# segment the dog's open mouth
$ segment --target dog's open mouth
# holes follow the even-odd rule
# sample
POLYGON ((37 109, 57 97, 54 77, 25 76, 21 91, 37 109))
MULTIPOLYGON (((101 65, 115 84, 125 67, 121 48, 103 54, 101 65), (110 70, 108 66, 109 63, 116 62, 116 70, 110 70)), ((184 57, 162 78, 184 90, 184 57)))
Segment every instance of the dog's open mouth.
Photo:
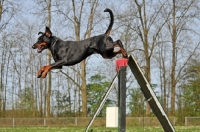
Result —
POLYGON ((43 51, 44 47, 45 46, 40 46, 37 48, 37 52, 40 53, 43 51))

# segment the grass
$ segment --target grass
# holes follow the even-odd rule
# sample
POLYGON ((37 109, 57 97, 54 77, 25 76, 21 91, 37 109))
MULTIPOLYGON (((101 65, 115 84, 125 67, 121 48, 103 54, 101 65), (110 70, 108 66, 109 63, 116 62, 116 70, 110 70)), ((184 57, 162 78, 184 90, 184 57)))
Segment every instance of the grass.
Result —
MULTIPOLYGON (((0 128, 0 132, 83 132, 85 131, 85 127, 12 127, 3 127, 5 128, 0 128)), ((127 129, 126 127, 126 132, 163 132, 163 129, 160 127, 128 127, 127 129)), ((177 132, 200 132, 200 126, 196 127, 192 127, 178 126, 179 127, 175 127, 176 131, 177 132)), ((92 129, 93 131, 91 132, 118 132, 118 130, 117 128, 113 128, 97 127, 92 127, 90 130, 92 129)))

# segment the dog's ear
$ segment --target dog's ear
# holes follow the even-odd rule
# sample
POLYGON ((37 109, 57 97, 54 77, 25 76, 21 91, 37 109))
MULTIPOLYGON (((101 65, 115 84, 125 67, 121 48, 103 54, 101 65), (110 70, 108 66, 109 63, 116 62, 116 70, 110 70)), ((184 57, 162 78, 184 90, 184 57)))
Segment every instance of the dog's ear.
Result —
POLYGON ((47 37, 51 37, 52 35, 52 33, 50 29, 48 28, 50 27, 46 27, 45 34, 47 37))
POLYGON ((41 35, 45 34, 43 32, 39 32, 38 35, 43 34, 41 35))

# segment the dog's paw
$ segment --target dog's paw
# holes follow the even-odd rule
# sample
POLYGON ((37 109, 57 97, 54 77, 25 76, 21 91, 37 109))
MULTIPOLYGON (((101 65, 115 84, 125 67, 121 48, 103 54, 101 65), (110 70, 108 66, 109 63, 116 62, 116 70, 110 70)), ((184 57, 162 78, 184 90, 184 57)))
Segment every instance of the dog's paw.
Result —
POLYGON ((37 78, 40 78, 41 76, 42 75, 37 75, 37 78))
POLYGON ((42 75, 45 69, 45 66, 44 66, 38 71, 37 76, 37 78, 40 78, 42 75))
POLYGON ((47 74, 51 69, 53 67, 49 66, 43 66, 38 72, 37 77, 40 78, 45 78, 47 74))
POLYGON ((37 76, 37 78, 40 78, 42 75, 43 71, 39 70, 41 71, 38 71, 37 76))
POLYGON ((42 78, 46 78, 47 74, 46 72, 43 72, 41 76, 42 78))

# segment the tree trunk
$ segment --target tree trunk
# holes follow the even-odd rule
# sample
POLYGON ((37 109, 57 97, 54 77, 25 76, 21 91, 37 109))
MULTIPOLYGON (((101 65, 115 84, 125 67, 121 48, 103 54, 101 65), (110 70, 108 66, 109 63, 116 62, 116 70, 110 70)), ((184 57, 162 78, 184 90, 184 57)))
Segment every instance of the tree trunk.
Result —
MULTIPOLYGON (((51 113, 51 108, 50 110, 51 106, 51 102, 50 104, 51 96, 51 88, 52 84, 51 79, 51 72, 49 72, 48 75, 48 86, 47 101, 47 117, 50 117, 51 113)), ((48 26, 50 29, 51 25, 51 0, 49 0, 47 4, 48 16, 48 26)), ((48 65, 52 64, 51 63, 51 53, 48 49, 48 65)))
MULTIPOLYGON (((81 83, 81 87, 80 91, 81 89, 82 106, 82 116, 86 117, 87 115, 87 97, 86 84, 87 86, 86 79, 86 63, 84 59, 81 63, 81 79, 82 85, 81 83)), ((74 11, 76 11, 75 4, 74 0, 72 0, 73 7, 74 19, 74 24, 76 40, 79 41, 80 41, 80 32, 81 20, 82 12, 83 14, 82 10, 84 3, 84 1, 82 1, 80 10, 79 15, 79 17, 76 16, 76 12, 74 11)), ((94 13, 95 13, 97 5, 98 5, 98 0, 94 0, 96 1, 91 2, 90 11, 88 22, 89 27, 87 27, 87 30, 84 35, 84 39, 86 39, 86 35, 89 38, 91 34, 91 32, 93 28, 92 26, 93 24, 94 13)))
MULTIPOLYGON (((81 78, 82 84, 80 90, 81 90, 82 104, 82 116, 86 117, 87 115, 87 100, 86 85, 86 71, 85 73, 86 66, 85 61, 84 59, 81 63, 81 78)), ((76 41, 80 41, 80 32, 81 20, 82 8, 84 4, 84 0, 82 3, 81 10, 80 8, 80 13, 79 17, 76 16, 76 12, 74 11, 76 11, 75 4, 74 0, 72 0, 73 7, 74 19, 74 23, 75 33, 76 41)))
POLYGON ((175 89, 176 85, 175 75, 176 59, 176 40, 177 36, 176 29, 176 24, 175 20, 176 14, 175 5, 176 7, 175 2, 175 0, 173 0, 173 6, 172 21, 173 21, 172 28, 172 62, 171 71, 172 69, 171 74, 171 115, 174 115, 175 113, 175 97, 176 93, 175 89))
POLYGON ((167 92, 166 94, 167 90, 166 92, 167 86, 166 73, 165 72, 167 71, 164 71, 163 76, 163 82, 164 80, 163 86, 164 84, 163 89, 164 96, 163 99, 164 97, 164 102, 163 106, 165 111, 167 111, 167 92))
MULTIPOLYGON (((143 40, 143 44, 145 57, 146 66, 145 67, 145 76, 148 82, 151 84, 150 68, 150 59, 151 59, 149 54, 149 50, 148 35, 147 17, 146 14, 146 8, 145 4, 146 4, 144 0, 143 7, 143 12, 144 12, 142 16, 142 9, 137 0, 135 0, 135 1, 137 5, 140 17, 140 21, 142 25, 142 30, 143 34, 144 35, 140 34, 141 39, 143 40)), ((147 101, 146 104, 146 115, 149 116, 150 114, 150 107, 147 101)))
POLYGON ((42 93, 43 85, 45 84, 42 84, 42 80, 41 78, 39 83, 40 87, 40 98, 39 109, 41 119, 43 116, 43 111, 42 107, 43 101, 43 93, 42 95, 43 91, 42 93))
POLYGON ((86 67, 85 61, 84 59, 81 63, 81 74, 82 82, 81 89, 81 93, 82 97, 81 95, 82 99, 82 116, 86 117, 87 115, 87 98, 86 83, 86 69, 85 71, 86 67))

